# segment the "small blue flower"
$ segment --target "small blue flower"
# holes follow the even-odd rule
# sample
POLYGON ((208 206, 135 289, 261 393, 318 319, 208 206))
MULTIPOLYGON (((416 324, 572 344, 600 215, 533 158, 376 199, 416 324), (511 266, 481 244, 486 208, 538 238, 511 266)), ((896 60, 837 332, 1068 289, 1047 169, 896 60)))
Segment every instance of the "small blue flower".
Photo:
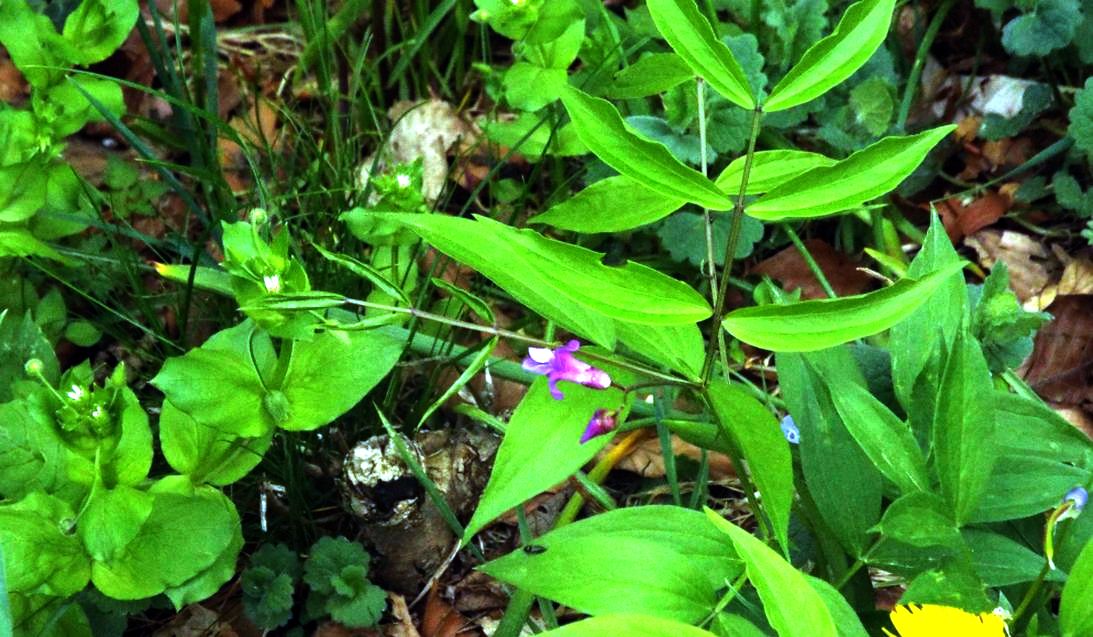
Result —
POLYGON ((1088 501, 1089 496, 1087 490, 1080 486, 1073 488, 1065 494, 1060 505, 1061 507, 1069 504, 1068 508, 1059 516, 1059 520, 1076 518, 1081 513, 1088 501))
POLYGON ((800 440, 800 434, 799 429, 791 415, 787 414, 781 421, 780 426, 782 433, 788 442, 795 445, 799 444, 800 440))

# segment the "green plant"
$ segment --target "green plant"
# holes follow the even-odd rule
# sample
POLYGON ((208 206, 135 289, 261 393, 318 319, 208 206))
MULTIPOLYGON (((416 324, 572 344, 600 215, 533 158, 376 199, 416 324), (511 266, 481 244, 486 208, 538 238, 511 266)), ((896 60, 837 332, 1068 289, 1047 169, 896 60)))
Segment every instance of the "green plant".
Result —
POLYGON ((61 157, 65 138, 81 129, 87 122, 103 120, 90 99, 116 115, 124 111, 120 86, 109 80, 65 73, 65 67, 86 66, 105 59, 121 45, 138 17, 138 2, 130 1, 83 0, 58 24, 25 0, 9 0, 0 7, 0 41, 33 89, 29 107, 21 109, 0 103, 0 226, 0 256, 31 256, 62 257, 45 242, 81 231, 93 216, 91 204, 78 177, 61 157))

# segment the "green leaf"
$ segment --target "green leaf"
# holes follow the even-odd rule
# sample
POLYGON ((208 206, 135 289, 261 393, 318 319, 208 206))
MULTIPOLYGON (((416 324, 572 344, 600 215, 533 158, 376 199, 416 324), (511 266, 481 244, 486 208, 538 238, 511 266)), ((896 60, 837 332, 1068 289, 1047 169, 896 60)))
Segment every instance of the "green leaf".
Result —
POLYGON ((485 368, 490 358, 500 341, 500 337, 495 335, 487 342, 483 343, 479 350, 469 362, 465 363, 465 367, 458 377, 427 407, 419 419, 418 428, 422 427, 431 415, 445 403, 459 392, 477 375, 485 368))
POLYGON ((258 438, 246 438, 237 436, 198 422, 167 400, 163 403, 159 424, 159 433, 161 449, 169 465, 177 472, 187 476, 196 484, 206 482, 219 486, 225 486, 242 478, 259 463, 272 442, 272 431, 258 438))
POLYGON ((954 342, 942 376, 935 420, 932 427, 934 463, 940 480, 941 493, 952 505, 955 520, 960 526, 971 519, 980 499, 991 486, 990 479, 997 452, 994 441, 995 425, 993 410, 993 386, 990 373, 978 345, 970 335, 960 333, 954 342))
POLYGON ((857 612, 839 590, 829 583, 816 577, 806 575, 806 580, 815 591, 822 598, 836 625, 839 637, 869 637, 857 612))
POLYGON ((174 493, 156 493, 150 514, 138 533, 121 553, 110 559, 95 562, 92 567, 92 580, 97 588, 109 597, 125 600, 147 598, 163 592, 169 587, 182 584, 213 564, 230 545, 239 524, 226 498, 219 502, 205 498, 184 496, 174 493))
MULTIPOLYGON (((669 257, 678 262, 688 262, 698 267, 706 262, 708 256, 705 238, 705 220, 703 215, 689 212, 678 212, 667 219, 657 228, 656 233, 662 244, 669 252, 669 257)), ((735 259, 742 259, 751 255, 755 244, 762 239, 764 231, 763 223, 751 217, 744 216, 741 221, 740 233, 735 252, 735 259)), ((724 264, 725 250, 731 226, 731 215, 714 215, 712 229, 715 263, 720 266, 724 264)))
POLYGON ((547 68, 521 61, 513 64, 505 73, 502 85, 507 102, 516 109, 527 111, 537 111, 557 99, 568 83, 568 76, 565 69, 547 68))
POLYGON ((633 64, 615 73, 612 82, 602 89, 603 95, 616 99, 637 99, 662 93, 684 82, 693 79, 694 75, 690 67, 675 53, 654 53, 642 57, 633 64))
POLYGON ((481 216, 474 221, 442 215, 405 215, 383 214, 383 218, 402 223, 440 251, 476 269, 533 310, 577 333, 607 347, 614 347, 615 337, 612 318, 621 318, 628 322, 657 325, 675 325, 692 323, 710 316, 709 306, 699 294, 684 284, 652 269, 635 263, 617 267, 602 265, 602 255, 573 245, 546 238, 531 230, 518 230, 481 216))
POLYGON ((1000 372, 1005 369, 1018 367, 1033 350, 1032 336, 1041 325, 1051 319, 1051 315, 1045 312, 1027 312, 1021 306, 1016 296, 1009 286, 1008 270, 1004 262, 998 260, 982 286, 969 286, 968 291, 972 309, 972 332, 979 342, 987 359, 992 372, 1000 372))
POLYGON ((838 412, 850 433, 880 472, 899 487, 904 494, 919 490, 927 491, 930 486, 926 471, 925 459, 909 427, 894 414, 865 388, 854 384, 840 384, 836 387, 831 387, 831 396, 838 412))
MULTIPOLYGON (((226 296, 235 296, 232 287, 232 276, 223 270, 202 266, 197 266, 194 278, 194 287, 200 289, 217 293, 226 296)), ((175 265, 160 263, 152 263, 158 275, 175 282, 185 284, 189 281, 191 266, 184 264, 175 265)))
POLYGON ((592 615, 631 612, 686 622, 701 620, 716 602, 716 592, 740 573, 742 568, 722 534, 707 523, 701 513, 680 507, 652 505, 616 509, 554 530, 534 540, 533 545, 545 549, 534 553, 518 550, 479 567, 487 574, 510 584, 592 615), (618 555, 627 555, 625 560, 614 559, 618 555))
POLYGON ((624 398, 617 389, 599 391, 570 384, 564 386, 565 401, 556 401, 549 395, 546 378, 539 378, 529 389, 509 421, 488 482, 472 518, 468 524, 462 542, 466 545, 477 532, 506 511, 550 487, 566 479, 598 453, 610 441, 610 436, 598 437, 584 444, 579 443, 580 437, 596 409, 618 409, 624 398))
POLYGON ((16 503, 0 505, 0 550, 3 556, 7 588, 10 593, 37 593, 59 597, 67 597, 85 588, 90 575, 90 561, 77 535, 62 530, 71 526, 75 513, 70 506, 57 498, 40 493, 33 493, 16 503))
POLYGON ((393 283, 377 269, 350 256, 331 252, 316 244, 311 245, 326 259, 341 266, 347 270, 368 281, 374 285, 376 289, 408 305, 412 303, 402 288, 393 283))
POLYGON ((323 606, 333 620, 351 628, 365 628, 373 626, 379 621, 386 608, 387 594, 383 589, 367 581, 360 566, 351 566, 343 570, 342 579, 345 584, 338 594, 330 597, 323 606))
POLYGON ((1004 26, 1002 32, 1002 44, 1007 51, 1016 56, 1045 56, 1068 45, 1073 38, 1082 19, 1080 0, 1035 0, 1031 11, 1015 18, 1004 26))
POLYGON ((764 220, 822 217, 857 207, 894 189, 919 166, 930 150, 956 128, 952 124, 927 130, 912 136, 885 138, 830 166, 817 167, 774 188, 746 208, 748 214, 764 220))
POLYGON ((622 635, 629 637, 714 637, 714 634, 691 625, 657 617, 639 614, 626 613, 605 615, 589 618, 541 633, 542 637, 602 637, 622 635))
POLYGON ((304 565, 303 579, 313 591, 326 595, 335 594, 335 580, 339 577, 344 567, 358 565, 367 569, 370 561, 370 556, 359 543, 351 541, 342 536, 334 537, 326 536, 321 538, 313 545, 308 558, 304 565))
POLYGON ((962 269, 966 262, 960 261, 919 279, 905 278, 888 287, 873 292, 847 297, 806 301, 787 305, 767 305, 747 307, 732 312, 723 320, 723 327, 736 338, 753 346, 778 352, 809 351, 819 350, 877 333, 889 328, 905 318, 925 301, 931 293, 944 283, 948 276, 962 269))
POLYGON ((59 138, 74 134, 91 121, 105 121, 103 115, 92 104, 86 96, 90 96, 115 116, 121 116, 125 110, 121 86, 111 79, 87 78, 68 78, 65 83, 55 85, 49 89, 46 98, 54 108, 48 121, 54 134, 59 138))
POLYGON ((665 326, 653 326, 617 321, 615 327, 619 342, 626 346, 635 355, 666 366, 685 375, 692 380, 699 380, 704 359, 704 341, 697 325, 665 326))
POLYGON ((373 330, 360 331, 327 331, 308 341, 295 341, 289 368, 280 388, 288 402, 290 413, 287 421, 280 423, 281 427, 289 431, 311 430, 326 425, 353 407, 377 384, 387 375, 398 361, 405 343, 384 333, 373 330))
POLYGON ((711 406, 722 428, 746 461, 748 474, 760 492, 763 510, 770 520, 775 534, 785 552, 789 552, 788 527, 794 492, 792 459, 789 446, 776 419, 760 402, 738 386, 717 380, 707 389, 711 406))
POLYGON ((1035 83, 1025 87, 1021 96, 1022 104, 1020 111, 1008 118, 996 113, 989 113, 984 118, 978 132, 978 136, 983 139, 992 141, 1007 137, 1014 137, 1024 130, 1044 111, 1053 105, 1054 100, 1052 87, 1046 84, 1035 83))
POLYGON ((17 397, 14 390, 23 382, 38 382, 27 377, 25 365, 30 359, 38 359, 42 364, 42 375, 48 382, 56 383, 60 376, 59 365, 52 346, 34 320, 30 310, 21 315, 4 310, 0 312, 0 341, 3 345, 0 349, 0 403, 9 401, 17 397))
POLYGON ((1063 637, 1078 637, 1089 634, 1093 629, 1093 542, 1088 542, 1071 570, 1067 583, 1063 590, 1060 603, 1059 622, 1063 637))
MULTIPOLYGON (((1036 580, 1044 565, 1046 559, 1026 545, 1002 534, 980 529, 966 529, 961 533, 972 553, 972 561, 976 572, 986 585, 992 587, 1008 586, 1036 580)), ((1049 573, 1047 577, 1049 581, 1062 579, 1061 573, 1057 570, 1049 573)))
POLYGON ((16 223, 24 221, 32 217, 43 207, 46 196, 47 180, 41 162, 35 161, 0 167, 0 223, 16 223))
POLYGON ((940 497, 932 493, 918 492, 911 492, 894 501, 886 510, 876 529, 886 538, 898 541, 915 547, 941 549, 959 549, 963 543, 962 538, 947 503, 940 497))
POLYGON ((0 429, 0 497, 13 501, 18 500, 35 491, 54 493, 68 482, 65 459, 67 453, 62 441, 53 430, 52 424, 34 413, 29 401, 11 401, 0 405, 0 422, 5 423, 0 429))
POLYGON ((102 61, 120 47, 133 28, 139 14, 139 4, 131 1, 93 0, 82 0, 76 10, 69 14, 64 23, 62 38, 67 45, 64 52, 70 62, 87 65, 102 61))
POLYGON ((866 382, 848 348, 841 347, 805 355, 781 353, 777 357, 777 368, 780 385, 789 409, 800 431, 800 455, 802 472, 809 491, 831 533, 848 552, 857 557, 863 556, 868 544, 868 533, 880 518, 883 483, 882 477, 852 437, 837 411, 830 394, 845 384, 853 383, 864 386, 866 382), (839 387, 831 387, 826 379, 838 379, 839 387))
POLYGON ((271 630, 286 624, 292 617, 293 596, 295 589, 292 578, 286 574, 278 574, 265 567, 252 567, 244 570, 239 581, 243 594, 243 604, 246 615, 262 630, 271 630))
POLYGON ((66 340, 79 347, 90 347, 97 343, 102 336, 102 332, 95 325, 88 321, 77 320, 69 323, 65 326, 63 335, 66 340))
POLYGON ((176 610, 180 609, 189 604, 202 601, 212 596, 227 582, 235 576, 239 554, 244 544, 240 517, 232 501, 218 489, 202 485, 194 485, 185 478, 173 476, 159 481, 154 487, 156 492, 164 492, 168 490, 194 498, 202 499, 211 504, 222 507, 227 510, 231 521, 226 524, 231 530, 231 539, 212 564, 181 583, 167 588, 163 593, 170 599, 176 610))
POLYGON ((270 433, 277 424, 263 406, 267 391, 262 379, 271 382, 277 362, 271 341, 265 332, 256 330, 254 322, 246 321, 241 324, 214 334, 206 343, 181 357, 169 358, 151 383, 163 392, 172 404, 199 422, 213 428, 242 437, 261 437, 270 433))
MULTIPOLYGON (((625 118, 625 123, 636 133, 650 140, 664 145, 675 158, 686 164, 697 166, 701 163, 702 151, 699 137, 686 131, 675 130, 670 122, 660 117, 648 115, 638 115, 625 118)), ((714 135, 709 135, 710 139, 707 143, 707 156, 708 162, 716 162, 717 154, 713 142, 714 135)), ((712 113, 710 119, 710 128, 721 132, 723 127, 718 123, 714 123, 712 113)))
POLYGON ((870 135, 877 136, 883 135, 888 129, 895 107, 895 100, 892 93, 892 86, 882 77, 872 77, 858 84, 851 90, 850 99, 850 106, 854 114, 856 124, 865 129, 870 135))
POLYGON ((814 44, 778 83, 772 90, 763 107, 766 112, 780 111, 805 103, 821 95, 848 78, 867 62, 884 41, 887 34, 895 4, 895 0, 861 0, 848 8, 831 34, 814 44))
POLYGON ((1075 146, 1086 153, 1087 157, 1093 157, 1093 78, 1088 78, 1085 83, 1083 88, 1076 93, 1074 106, 1069 110, 1069 123, 1068 133, 1075 141, 1075 146))
MULTIPOLYGON (((892 327, 890 336, 893 384, 896 395, 911 417, 912 426, 918 431, 916 423, 921 418, 925 427, 929 426, 941 371, 936 362, 938 353, 950 347, 961 325, 967 301, 964 279, 960 272, 953 271, 906 319, 892 327), (915 414, 915 400, 928 403, 923 414, 915 414), (916 382, 921 384, 916 392, 916 382)), ((949 267, 961 262, 938 216, 932 215, 930 226, 920 251, 907 270, 907 277, 920 278, 949 267)))
POLYGON ((746 564, 748 577, 757 590, 763 605, 764 612, 771 626, 781 635, 808 635, 812 637, 836 637, 838 634, 834 620, 823 599, 809 583, 804 575, 761 541, 742 529, 724 519, 721 515, 707 507, 705 511, 708 519, 719 529, 729 535, 739 556, 746 564))
POLYGON ((545 154, 562 157, 586 155, 589 151, 579 139, 574 125, 570 123, 556 129, 534 114, 526 113, 512 121, 490 121, 483 124, 487 137, 493 142, 508 147, 514 152, 520 153, 531 161, 537 161, 545 154))
POLYGON ((639 227, 657 221, 685 205, 685 200, 666 196, 644 187, 638 182, 625 176, 616 176, 596 182, 569 199, 552 207, 545 212, 530 218, 528 223, 544 223, 563 229, 586 233, 619 232, 639 227))
POLYGON ((151 467, 153 456, 153 442, 148 415, 131 389, 124 387, 117 394, 115 409, 120 427, 113 449, 102 454, 101 460, 104 476, 108 485, 118 484, 129 485, 136 485, 146 478, 151 467))
POLYGON ((661 144, 642 138, 629 130, 619 113, 611 103, 588 95, 570 86, 562 95, 562 100, 573 121, 579 139, 598 157, 621 174, 635 180, 665 196, 684 199, 714 210, 726 210, 732 208, 731 200, 708 179, 698 172, 683 165, 661 144))
POLYGON ((753 109, 757 103, 751 91, 747 77, 727 46, 717 38, 709 22, 701 13, 695 3, 690 0, 650 0, 647 4, 649 12, 658 30, 672 48, 690 67, 699 76, 725 98, 744 109, 753 109))
POLYGON ((153 507, 154 497, 146 492, 124 486, 119 486, 114 489, 99 492, 94 495, 82 515, 77 527, 78 534, 92 560, 102 562, 115 559, 134 540, 149 517, 153 507))
MULTIPOLYGON (((795 150, 772 150, 754 152, 746 194, 758 195, 769 191, 795 178, 816 167, 835 165, 836 160, 817 153, 795 150)), ((724 192, 734 194, 739 193, 746 157, 742 156, 730 163, 717 178, 715 184, 724 192)))

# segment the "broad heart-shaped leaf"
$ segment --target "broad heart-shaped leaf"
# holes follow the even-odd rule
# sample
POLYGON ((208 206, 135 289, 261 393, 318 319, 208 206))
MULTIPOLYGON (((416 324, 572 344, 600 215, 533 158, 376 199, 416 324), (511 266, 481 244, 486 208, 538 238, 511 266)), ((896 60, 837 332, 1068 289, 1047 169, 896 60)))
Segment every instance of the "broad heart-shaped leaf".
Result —
MULTIPOLYGON (((892 359, 893 386, 897 397, 911 417, 912 426, 919 420, 913 397, 930 413, 920 415, 927 425, 932 416, 933 404, 936 400, 936 387, 940 380, 940 369, 929 364, 931 357, 950 348, 963 319, 967 302, 964 279, 961 273, 953 272, 905 319, 892 327, 889 345, 892 359), (920 389, 916 392, 916 382, 921 383, 920 389)), ((921 248, 907 271, 908 277, 919 278, 961 261, 938 216, 932 215, 931 224, 921 248)))
POLYGON ((656 221, 679 209, 687 202, 683 199, 666 196, 644 186, 639 182, 624 176, 616 176, 596 182, 569 199, 552 207, 545 212, 529 219, 529 223, 541 223, 568 230, 587 233, 618 232, 636 228, 656 221))
POLYGON ((803 355, 784 353, 777 355, 777 370, 781 388, 790 411, 800 431, 800 451, 802 474, 820 513, 838 542, 853 556, 861 557, 868 543, 867 534, 880 518, 883 481, 879 473, 851 436, 833 404, 830 392, 849 383, 865 386, 865 381, 847 346, 803 355), (827 379, 839 384, 834 388, 829 387, 827 379))
POLYGON ((272 440, 272 431, 258 438, 242 438, 199 422, 173 405, 170 401, 164 401, 159 421, 159 433, 161 449, 168 463, 175 471, 187 476, 195 485, 206 482, 219 486, 225 486, 242 478, 260 462, 272 440))
POLYGON ((3 553, 3 566, 9 593, 36 593, 59 597, 67 597, 76 593, 86 586, 90 573, 90 561, 77 535, 63 532, 66 522, 74 519, 75 513, 69 505, 57 498, 39 492, 31 494, 16 503, 0 505, 0 547, 3 553))
POLYGON ((705 511, 711 523, 730 537, 740 558, 745 562, 749 579, 755 587, 763 604, 764 613, 772 627, 783 637, 837 637, 838 633, 834 620, 824 600, 810 584, 804 575, 756 537, 724 519, 721 515, 707 507, 705 511))
POLYGON ((1055 507, 1064 493, 1075 485, 1088 484, 1091 478, 1090 468, 1083 463, 1083 459, 1093 448, 1093 444, 1081 433, 1038 399, 1031 399, 1007 392, 994 392, 990 398, 995 418, 996 459, 990 479, 989 487, 982 497, 971 521, 976 522, 992 522, 1030 517, 1055 507))
POLYGON ((542 637, 603 637, 624 635, 628 637, 715 637, 715 634, 688 624, 648 615, 626 613, 605 615, 589 618, 541 633, 542 637))
POLYGON ((1093 633, 1093 542, 1088 542, 1071 570, 1067 583, 1063 590, 1060 605, 1059 621, 1063 637, 1078 637, 1093 633))
POLYGON ((24 367, 27 361, 36 358, 42 362, 42 374, 50 383, 56 383, 60 375, 59 366, 53 347, 35 321, 29 309, 21 317, 17 312, 6 310, 0 311, 0 341, 4 346, 0 353, 0 402, 7 402, 16 397, 14 391, 18 382, 28 379, 24 367))
POLYGON ((864 387, 852 383, 833 386, 830 393, 836 408, 847 428, 862 449, 881 473, 898 486, 904 494, 928 490, 930 486, 926 471, 925 459, 909 427, 864 387))
POLYGON ((518 550, 482 566, 481 570, 494 577, 537 595, 551 599, 591 615, 625 612, 642 614, 686 622, 695 622, 708 615, 716 600, 716 592, 740 574, 742 566, 724 535, 707 523, 702 513, 681 507, 652 505, 616 509, 554 530, 534 540, 533 544, 547 550, 534 553, 518 550))
POLYGON ((124 551, 127 546, 138 534, 150 515, 153 507, 154 496, 131 487, 121 486, 114 489, 106 490, 95 493, 80 517, 77 528, 77 532, 92 560, 99 561, 111 560, 124 551))
POLYGON ((182 584, 213 564, 230 545, 238 523, 227 500, 221 501, 172 493, 155 493, 151 512, 137 534, 122 551, 110 559, 95 562, 92 567, 92 581, 101 592, 116 599, 127 600, 143 599, 164 592, 167 588, 182 584))
POLYGON ((744 109, 753 109, 756 103, 745 73, 727 46, 717 38, 709 22, 701 13, 693 0, 649 0, 647 4, 649 12, 658 30, 672 48, 691 68, 696 74, 704 79, 723 97, 744 109))
POLYGON ((788 531, 790 512, 793 501, 793 468, 789 445, 781 431, 777 420, 758 400, 739 387, 722 381, 715 381, 708 389, 709 400, 721 426, 747 462, 748 472, 760 493, 764 512, 770 520, 777 538, 785 552, 789 551, 788 531))
POLYGON ((706 301, 689 286, 647 267, 633 263, 618 267, 602 265, 601 254, 576 246, 547 238, 531 230, 519 230, 481 216, 475 221, 437 214, 425 215, 378 213, 381 218, 400 223, 442 252, 476 269, 530 308, 576 333, 609 348, 615 345, 614 319, 635 323, 657 325, 675 325, 692 324, 709 316, 711 311, 706 301))
POLYGON ((602 89, 602 95, 616 99, 637 99, 661 93, 695 77, 691 69, 676 53, 654 53, 645 56, 615 74, 612 82, 602 89))
POLYGON ((262 404, 267 393, 263 380, 271 382, 277 360, 269 336, 263 331, 257 330, 253 322, 249 320, 236 326, 216 333, 204 344, 182 356, 168 359, 160 371, 151 381, 173 405, 205 425, 243 437, 261 437, 272 431, 276 423, 262 404))
POLYGON ((736 338, 751 345, 776 352, 803 352, 823 349, 878 333, 891 327, 906 317, 929 298, 930 294, 947 280, 950 275, 962 269, 966 262, 960 261, 946 266, 917 280, 905 278, 883 289, 854 296, 806 301, 787 305, 770 304, 739 309, 727 314, 722 326, 736 338))
POLYGON ((967 333, 960 333, 954 342, 942 376, 936 413, 932 429, 932 440, 934 463, 940 482, 941 493, 952 505, 955 520, 960 525, 970 520, 982 497, 991 486, 990 479, 997 452, 995 439, 994 394, 992 380, 984 357, 976 341, 967 333))
MULTIPOLYGON (((754 153, 747 186, 746 194, 753 195, 763 194, 793 179, 814 168, 834 165, 838 161, 821 154, 797 150, 769 150, 754 153)), ((716 185, 724 192, 734 195, 739 191, 747 156, 741 156, 730 163, 715 180, 716 185)))
POLYGON ((405 342, 375 330, 358 331, 327 331, 308 341, 295 341, 291 360, 280 390, 287 400, 289 411, 288 419, 279 425, 284 429, 293 431, 314 429, 327 424, 350 409, 390 372, 400 357, 405 342))
POLYGON ((465 546, 479 530, 506 511, 567 478, 591 459, 604 447, 611 437, 603 436, 582 444, 578 441, 597 408, 617 409, 624 400, 623 393, 615 389, 595 390, 565 382, 561 385, 565 398, 559 402, 550 396, 545 377, 534 382, 510 419, 487 485, 462 539, 465 546))
POLYGON ((830 166, 820 166, 781 184, 746 207, 746 213, 759 219, 768 220, 822 217, 854 208, 895 188, 918 167, 930 150, 956 128, 952 124, 927 130, 914 135, 899 137, 887 137, 830 166))
POLYGON ((896 0, 861 0, 848 8, 832 33, 811 46, 771 91, 770 95, 763 105, 764 111, 771 112, 783 110, 805 103, 821 95, 848 78, 869 60, 885 39, 896 0))
POLYGON ((729 210, 732 206, 731 199, 702 174, 680 163, 663 144, 649 140, 634 133, 627 126, 616 108, 608 101, 588 95, 570 86, 562 94, 562 100, 571 118, 579 140, 600 159, 620 173, 665 196, 683 199, 714 210, 729 210))

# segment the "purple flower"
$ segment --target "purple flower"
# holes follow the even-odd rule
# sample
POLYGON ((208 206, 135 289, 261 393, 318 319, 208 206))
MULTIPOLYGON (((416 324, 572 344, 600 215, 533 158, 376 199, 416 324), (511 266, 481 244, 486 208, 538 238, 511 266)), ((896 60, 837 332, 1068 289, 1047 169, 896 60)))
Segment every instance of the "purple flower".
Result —
POLYGON ((528 371, 545 375, 549 378, 550 393, 554 399, 561 400, 564 396, 557 386, 557 381, 564 380, 597 389, 605 389, 611 386, 611 379, 606 372, 577 359, 572 354, 580 348, 578 340, 571 340, 555 349, 533 347, 528 349, 528 355, 523 361, 523 368, 528 371))
POLYGON ((1088 501, 1088 493, 1086 489, 1080 486, 1077 486, 1068 491, 1063 498, 1060 507, 1069 505, 1067 509, 1060 515, 1059 520, 1076 518, 1081 513, 1088 501))
POLYGON ((580 439, 580 443, 583 444, 596 437, 610 433, 618 426, 617 417, 618 412, 614 410, 597 409, 585 430, 580 439))
POLYGON ((787 414, 781 421, 780 426, 782 433, 788 442, 795 445, 799 444, 800 440, 800 433, 798 427, 791 415, 787 414))

